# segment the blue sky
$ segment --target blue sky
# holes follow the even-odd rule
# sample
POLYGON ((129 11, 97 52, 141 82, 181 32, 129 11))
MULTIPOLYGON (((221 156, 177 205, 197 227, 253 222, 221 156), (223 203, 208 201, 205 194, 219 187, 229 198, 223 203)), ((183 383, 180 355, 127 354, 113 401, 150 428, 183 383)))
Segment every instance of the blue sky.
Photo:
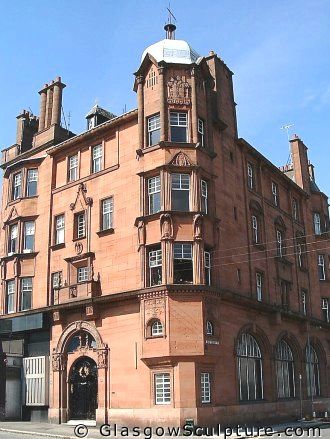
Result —
MULTIPOLYGON (((194 2, 190 0, 172 0, 171 7, 177 19, 177 38, 187 40, 197 52, 206 56, 211 49, 218 53, 234 73, 235 96, 237 104, 239 135, 247 140, 277 165, 285 164, 288 158, 288 147, 285 134, 280 128, 285 123, 295 123, 293 132, 297 133, 309 147, 309 155, 316 168, 317 181, 322 190, 330 194, 329 164, 330 149, 328 137, 330 106, 330 0, 230 0, 194 2)), ((163 0, 127 1, 99 0, 34 0, 29 2, 18 0, 11 2, 3 2, 0 18, 0 98, 0 149, 15 143, 16 116, 22 108, 31 108, 36 115, 39 111, 39 91, 43 84, 60 74, 67 86, 64 92, 64 111, 71 114, 71 129, 77 133, 85 129, 85 115, 97 99, 100 105, 117 114, 136 106, 136 96, 132 89, 134 72, 138 67, 141 55, 145 47, 163 38, 163 30, 168 2, 163 0)))

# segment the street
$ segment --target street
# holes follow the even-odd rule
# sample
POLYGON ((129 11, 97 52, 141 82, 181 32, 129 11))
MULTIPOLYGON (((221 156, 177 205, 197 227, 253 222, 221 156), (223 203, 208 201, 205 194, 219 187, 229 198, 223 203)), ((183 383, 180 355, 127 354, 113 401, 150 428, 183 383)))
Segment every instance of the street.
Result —
MULTIPOLYGON (((314 435, 312 430, 304 431, 303 435, 300 429, 296 430, 296 434, 292 431, 287 435, 284 433, 274 433, 273 436, 258 436, 261 437, 270 437, 279 438, 283 439, 288 437, 293 438, 314 438, 322 437, 320 438, 330 439, 330 425, 320 429, 320 435, 318 429, 314 430, 314 435)), ((40 437, 41 438, 57 438, 53 433, 46 437, 45 432, 44 432, 39 436, 32 431, 30 433, 24 432, 24 433, 5 431, 0 431, 0 439, 20 439, 24 438, 29 439, 40 437)), ((87 437, 87 438, 94 439, 105 437, 100 434, 96 429, 93 429, 87 437)), ((69 437, 67 432, 64 436, 62 431, 60 431, 58 438, 69 437)), ((70 437, 74 437, 73 429, 70 433, 70 437)), ((227 436, 227 438, 235 438, 238 436, 234 435, 232 436, 227 436)), ((124 437, 137 437, 132 434, 124 437)), ((153 434, 152 438, 156 438, 161 437, 153 434)), ((140 435, 141 439, 145 439, 145 435, 140 435)), ((116 437, 120 438, 122 437, 119 433, 116 437)), ((239 439, 244 439, 243 434, 239 439)), ((204 438, 211 437, 209 436, 201 436, 204 438)), ((224 438, 224 435, 220 435, 222 439, 224 438)), ((248 435, 246 438, 252 437, 248 435)), ((147 439, 151 439, 149 435, 147 439)), ((202 437, 200 436, 193 436, 196 437, 202 437)), ((0 423, 0 428, 2 427, 0 423)))

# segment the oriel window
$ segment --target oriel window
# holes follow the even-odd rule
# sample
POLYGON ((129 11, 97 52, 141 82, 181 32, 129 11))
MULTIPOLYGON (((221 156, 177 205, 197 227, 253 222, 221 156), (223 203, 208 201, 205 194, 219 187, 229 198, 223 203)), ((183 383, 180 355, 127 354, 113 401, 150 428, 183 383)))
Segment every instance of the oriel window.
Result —
POLYGON ((171 186, 172 206, 172 210, 181 211, 189 211, 189 203, 190 181, 190 174, 180 174, 174 173, 171 177, 171 186))
POLYGON ((27 172, 27 182, 26 193, 27 197, 30 197, 38 195, 37 194, 38 174, 38 170, 36 169, 29 169, 27 172))
POLYGON ((149 286, 151 286, 158 285, 162 283, 162 252, 160 246, 159 248, 155 248, 149 251, 148 257, 149 263, 149 286))
POLYGON ((187 142, 188 115, 184 112, 170 112, 170 125, 171 141, 180 143, 183 142, 187 142))
POLYGON ((159 143, 160 139, 160 114, 158 113, 154 115, 147 118, 148 132, 148 144, 149 146, 154 145, 159 143))
POLYGON ((160 211, 161 209, 161 187, 160 176, 154 176, 156 177, 152 177, 147 180, 148 188, 148 210, 149 214, 152 214, 160 211))
POLYGON ((192 249, 192 245, 187 243, 174 243, 174 284, 185 284, 193 282, 193 272, 192 249))

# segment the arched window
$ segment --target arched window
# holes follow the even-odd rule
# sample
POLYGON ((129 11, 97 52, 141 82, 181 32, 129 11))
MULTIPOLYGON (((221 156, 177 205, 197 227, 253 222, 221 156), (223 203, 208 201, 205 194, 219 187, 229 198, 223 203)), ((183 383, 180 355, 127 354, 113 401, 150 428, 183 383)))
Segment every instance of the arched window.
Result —
POLYGON ((206 335, 212 336, 213 334, 214 336, 214 327, 212 322, 211 321, 207 321, 206 324, 206 335))
POLYGON ((249 401, 258 400, 263 398, 263 378, 261 352, 257 342, 254 337, 247 333, 243 333, 238 341, 236 354, 238 359, 238 375, 239 385, 240 401, 249 401))
POLYGON ((96 342, 93 336, 89 333, 85 331, 81 331, 73 335, 68 344, 67 349, 67 353, 71 353, 82 347, 86 347, 91 349, 96 348, 96 342))
POLYGON ((277 382, 278 398, 290 398, 295 396, 294 364, 292 351, 290 347, 286 341, 282 340, 277 344, 276 351, 276 366, 277 382))
POLYGON ((307 386, 308 396, 320 396, 320 378, 319 363, 319 359, 317 354, 314 348, 309 343, 306 348, 306 366, 307 386))
POLYGON ((152 323, 151 328, 151 336, 158 336, 163 335, 163 326, 160 320, 156 320, 152 323))

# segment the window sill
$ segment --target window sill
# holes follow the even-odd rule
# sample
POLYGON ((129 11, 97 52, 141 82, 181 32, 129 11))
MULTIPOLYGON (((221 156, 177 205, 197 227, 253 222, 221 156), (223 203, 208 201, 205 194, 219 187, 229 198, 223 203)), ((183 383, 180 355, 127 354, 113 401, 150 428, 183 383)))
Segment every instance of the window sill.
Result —
POLYGON ((34 251, 30 252, 26 252, 28 253, 23 252, 19 252, 11 253, 2 257, 1 260, 8 260, 13 259, 17 257, 18 258, 30 257, 34 257, 39 253, 37 252, 34 251))
POLYGON ((101 230, 95 233, 100 237, 102 237, 107 235, 114 234, 114 228, 108 228, 110 229, 101 230))
POLYGON ((55 244, 50 246, 50 249, 53 250, 57 250, 63 248, 65 248, 65 243, 58 243, 60 244, 55 244))
POLYGON ((253 243, 253 246, 258 249, 261 250, 266 250, 266 246, 263 244, 257 243, 253 243))
POLYGON ((145 338, 146 340, 155 339, 160 339, 165 338, 165 336, 163 333, 162 335, 146 336, 145 338))
POLYGON ((80 241, 86 239, 86 235, 81 237, 76 237, 72 239, 73 242, 80 241))

